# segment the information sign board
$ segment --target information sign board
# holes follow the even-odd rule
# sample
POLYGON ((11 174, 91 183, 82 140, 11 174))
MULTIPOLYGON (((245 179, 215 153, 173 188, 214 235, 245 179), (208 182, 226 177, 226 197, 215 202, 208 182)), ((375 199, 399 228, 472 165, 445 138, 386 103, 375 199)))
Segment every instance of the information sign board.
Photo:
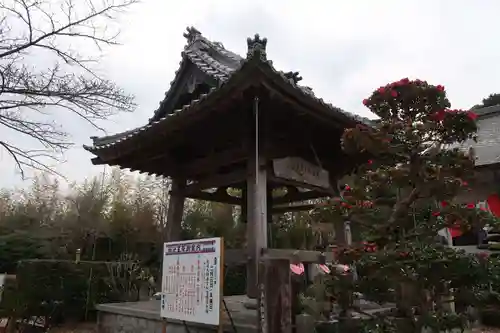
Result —
POLYGON ((184 241, 164 243, 163 264, 161 308, 160 314, 162 318, 220 326, 223 277, 223 242, 222 237, 184 241))

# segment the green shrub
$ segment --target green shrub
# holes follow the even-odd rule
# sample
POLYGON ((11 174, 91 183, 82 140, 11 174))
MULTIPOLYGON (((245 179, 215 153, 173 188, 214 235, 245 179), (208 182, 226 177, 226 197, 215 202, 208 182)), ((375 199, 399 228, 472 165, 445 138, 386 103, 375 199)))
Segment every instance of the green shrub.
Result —
POLYGON ((0 309, 6 315, 15 315, 20 318, 25 318, 33 316, 51 316, 53 321, 80 320, 88 319, 94 315, 95 304, 122 301, 135 301, 139 299, 140 283, 148 277, 136 262, 81 262, 50 260, 24 260, 19 263, 17 271, 17 280, 15 288, 5 293, 0 309))
POLYGON ((224 283, 224 296, 243 295, 246 293, 246 266, 235 266, 231 267, 227 267, 226 269, 224 283))

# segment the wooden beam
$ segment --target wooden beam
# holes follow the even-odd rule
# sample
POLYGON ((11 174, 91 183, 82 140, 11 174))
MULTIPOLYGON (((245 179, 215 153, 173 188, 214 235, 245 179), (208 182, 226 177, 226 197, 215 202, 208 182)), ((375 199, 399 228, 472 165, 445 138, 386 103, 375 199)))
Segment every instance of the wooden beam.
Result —
POLYGON ((327 262, 334 262, 334 257, 332 252, 325 252, 306 250, 282 249, 265 249, 262 255, 261 260, 276 260, 276 259, 292 261, 296 259, 303 263, 318 263, 321 254, 324 254, 327 262))
POLYGON ((311 190, 312 191, 322 192, 325 193, 325 196, 329 196, 333 194, 334 189, 327 189, 309 184, 301 182, 283 178, 277 177, 273 175, 269 175, 269 180, 277 184, 293 186, 311 190))
POLYGON ((174 167, 164 171, 164 166, 160 164, 156 167, 152 167, 151 169, 144 169, 148 172, 159 174, 164 174, 166 172, 172 173, 183 176, 187 179, 196 179, 208 174, 212 174, 221 167, 244 161, 247 157, 247 152, 244 144, 241 144, 236 147, 233 147, 217 152, 206 151, 207 156, 200 157, 185 163, 179 163, 174 167))
POLYGON ((232 185, 240 182, 246 180, 247 172, 246 168, 241 170, 236 170, 228 173, 222 174, 214 174, 188 185, 187 185, 186 189, 186 193, 195 193, 202 190, 213 188, 223 187, 232 185))
POLYGON ((237 197, 230 196, 227 192, 227 188, 219 188, 218 190, 212 193, 203 191, 194 192, 186 194, 187 199, 188 198, 202 200, 207 201, 223 203, 234 205, 241 205, 242 199, 237 197))
POLYGON ((317 205, 315 204, 306 204, 302 205, 296 205, 278 206, 274 206, 272 209, 272 214, 282 214, 287 212, 302 211, 308 211, 313 209, 317 207, 317 205))
POLYGON ((327 197, 328 197, 332 194, 327 193, 323 191, 322 192, 318 191, 311 191, 301 192, 297 190, 298 191, 291 191, 287 192, 287 194, 281 197, 277 198, 275 198, 274 203, 277 204, 283 204, 302 201, 327 197))

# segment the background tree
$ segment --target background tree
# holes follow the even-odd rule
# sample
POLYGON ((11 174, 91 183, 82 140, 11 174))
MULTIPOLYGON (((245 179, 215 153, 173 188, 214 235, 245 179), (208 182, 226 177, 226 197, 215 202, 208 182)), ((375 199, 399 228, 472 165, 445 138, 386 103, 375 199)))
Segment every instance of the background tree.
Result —
POLYGON ((459 192, 467 189, 474 176, 474 160, 458 149, 444 149, 450 145, 473 139, 477 129, 474 112, 451 109, 443 86, 434 86, 424 81, 403 79, 378 89, 363 103, 381 119, 372 127, 362 125, 346 130, 342 138, 344 151, 350 154, 365 155, 367 160, 354 173, 343 198, 332 201, 330 207, 316 212, 334 223, 349 221, 363 232, 363 241, 338 249, 338 260, 357 269, 358 279, 354 281, 344 276, 335 276, 327 282, 327 293, 341 302, 346 314, 348 310, 363 311, 355 306, 351 297, 345 297, 348 290, 361 293, 368 299, 380 304, 396 300, 397 311, 374 316, 370 322, 373 332, 421 332, 425 326, 441 332, 452 327, 461 327, 466 321, 465 310, 456 314, 449 312, 443 299, 452 287, 457 303, 473 304, 478 298, 477 291, 488 282, 488 273, 484 261, 439 244, 435 239, 440 229, 458 225, 465 230, 497 222, 488 213, 475 209, 475 203, 460 203, 455 200, 459 192))
POLYGON ((497 105, 500 105, 500 94, 490 94, 488 97, 484 98, 482 102, 484 108, 485 107, 497 105))
POLYGON ((496 94, 491 94, 487 97, 483 99, 481 104, 474 105, 471 109, 477 109, 491 106, 500 105, 500 94, 498 94, 494 93, 496 94))
POLYGON ((132 97, 126 94, 112 82, 102 77, 94 66, 105 47, 117 44, 117 28, 111 24, 116 14, 133 4, 137 0, 84 0, 4 0, 0 5, 0 124, 3 128, 0 140, 0 146, 12 157, 22 174, 24 167, 29 167, 46 171, 53 171, 47 159, 56 159, 60 153, 70 146, 69 133, 52 118, 59 108, 99 128, 96 120, 104 119, 118 111, 130 111, 134 107, 132 97), (31 142, 25 146, 11 139, 14 131, 18 133, 31 142))

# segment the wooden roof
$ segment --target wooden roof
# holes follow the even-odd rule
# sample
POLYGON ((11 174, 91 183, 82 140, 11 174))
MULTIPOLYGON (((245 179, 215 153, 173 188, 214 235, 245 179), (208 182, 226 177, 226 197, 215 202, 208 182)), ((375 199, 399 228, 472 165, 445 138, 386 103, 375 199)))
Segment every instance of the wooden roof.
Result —
POLYGON ((291 102, 304 112, 313 115, 323 121, 342 127, 352 126, 357 123, 369 124, 370 120, 344 111, 327 103, 316 97, 310 88, 299 85, 300 78, 298 73, 286 73, 276 70, 267 58, 266 51, 267 39, 256 36, 247 40, 248 49, 246 59, 225 49, 220 43, 210 41, 194 28, 189 28, 185 36, 188 42, 182 54, 182 61, 169 90, 148 123, 132 130, 105 137, 92 137, 93 144, 83 148, 97 156, 91 161, 95 164, 112 164, 108 162, 140 148, 146 142, 153 140, 159 135, 173 137, 181 135, 183 128, 188 128, 192 123, 201 119, 208 119, 224 105, 232 102, 230 97, 243 94, 246 90, 257 87, 264 87, 280 98, 291 102), (208 85, 209 89, 185 105, 178 107, 180 91, 190 84, 190 80, 196 76, 208 85))

